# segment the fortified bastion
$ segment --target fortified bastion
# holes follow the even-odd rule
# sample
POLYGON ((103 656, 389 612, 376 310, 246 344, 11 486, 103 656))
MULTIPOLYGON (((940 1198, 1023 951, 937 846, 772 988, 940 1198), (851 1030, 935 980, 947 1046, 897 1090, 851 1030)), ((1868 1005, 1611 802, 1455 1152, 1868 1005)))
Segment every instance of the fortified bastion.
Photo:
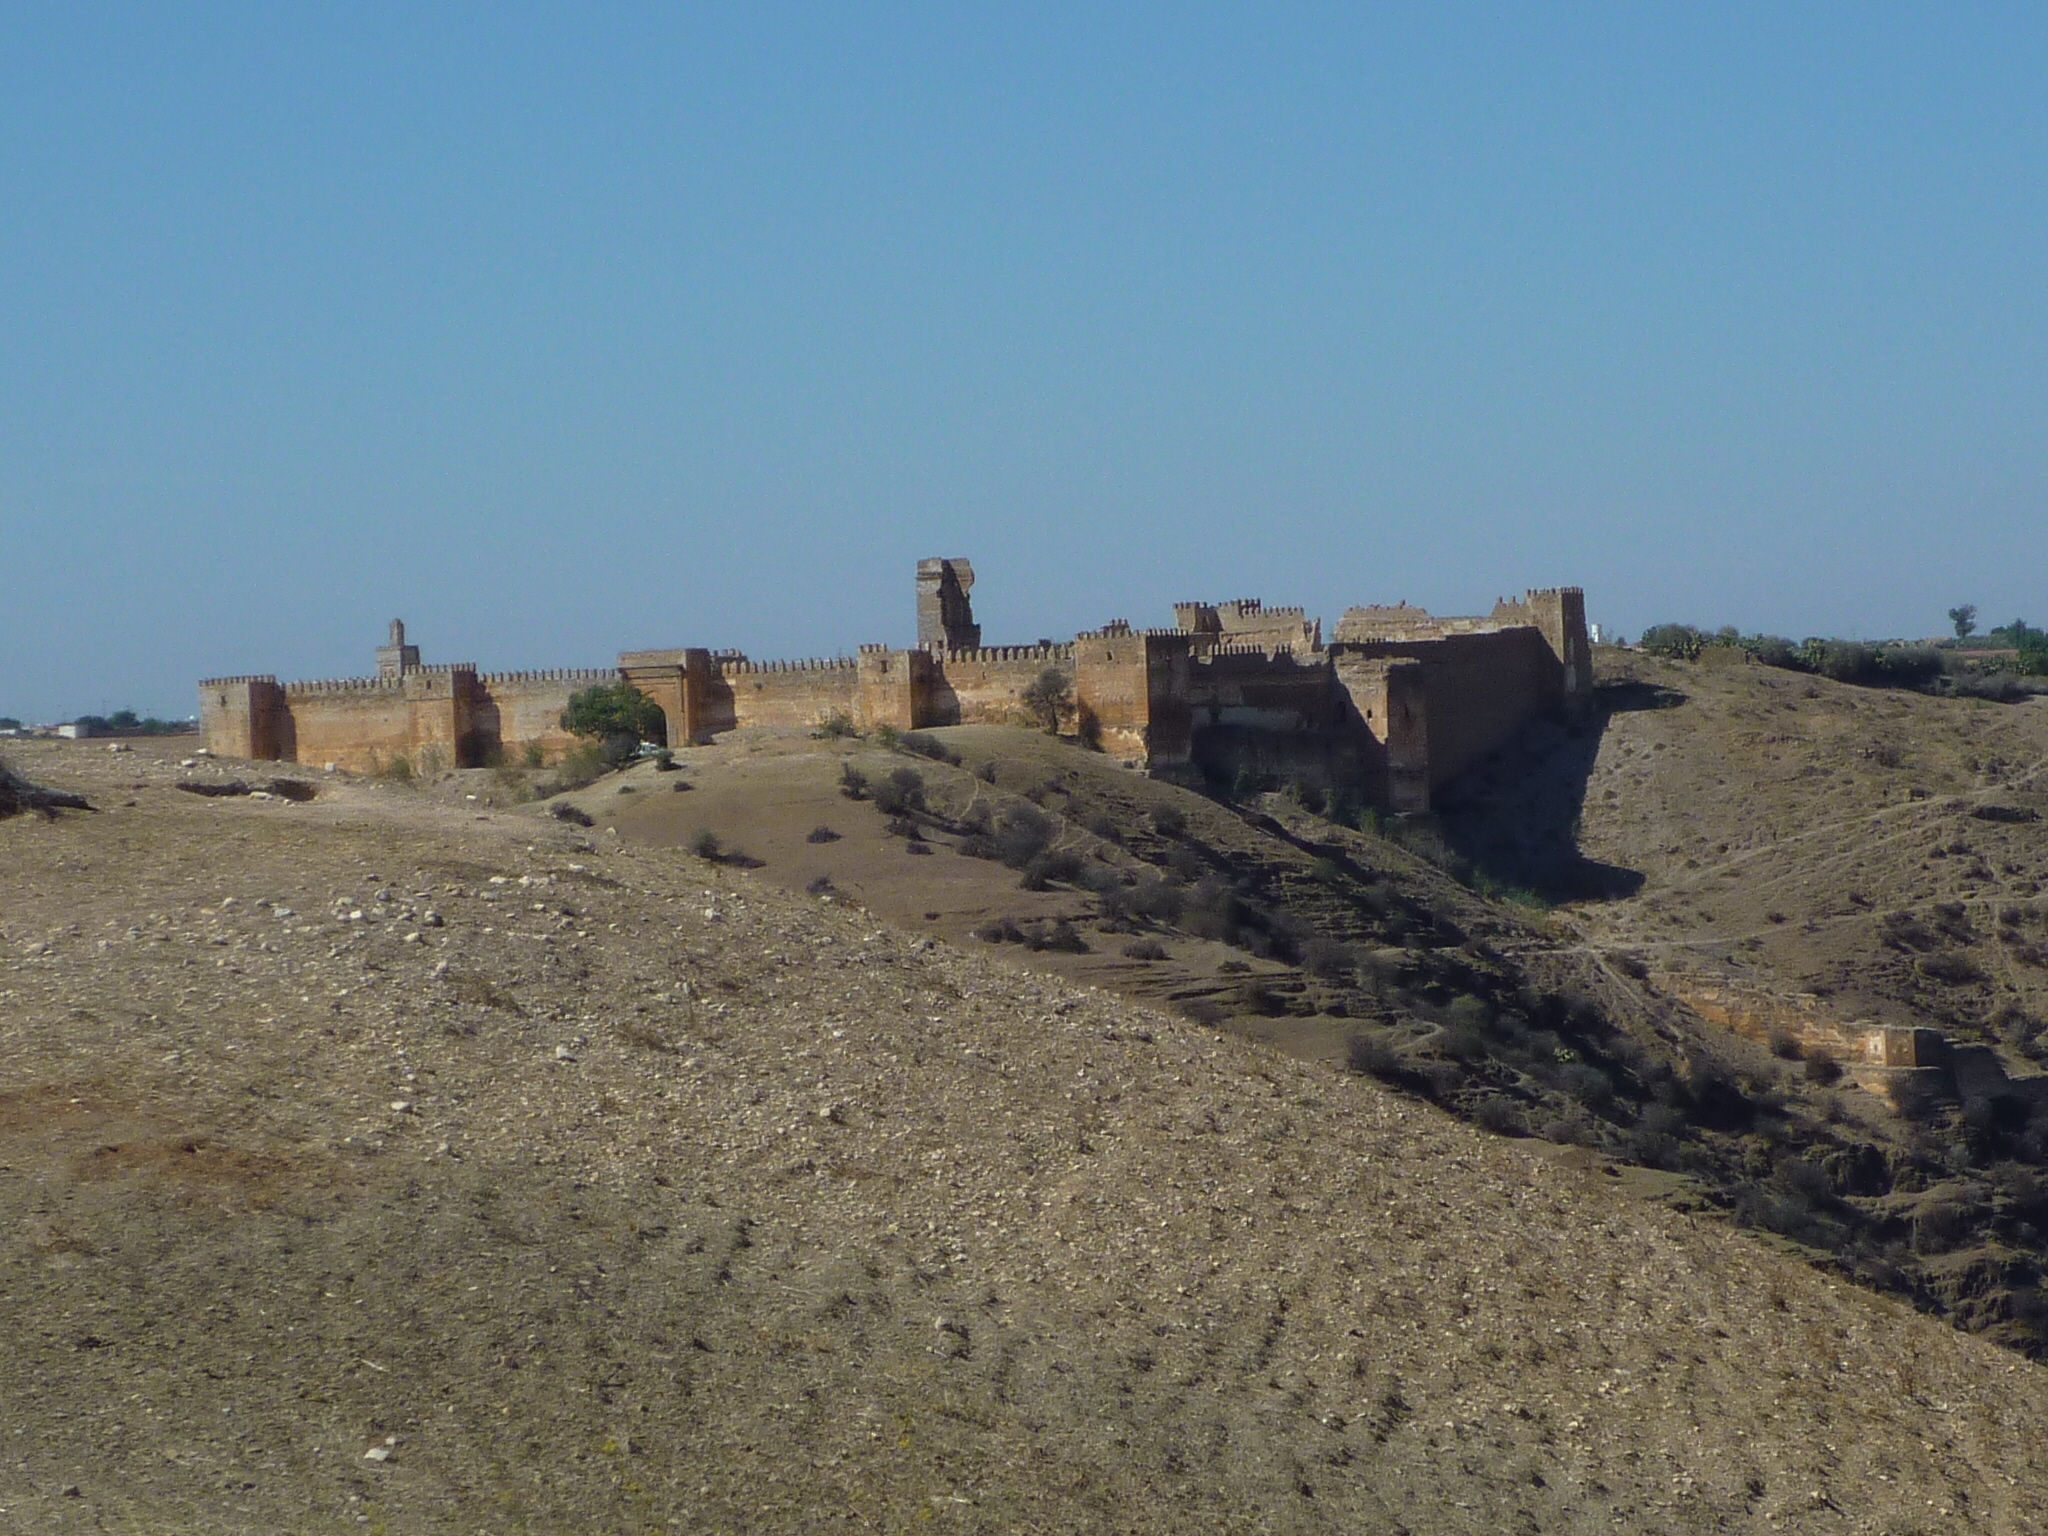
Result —
POLYGON ((625 651, 615 668, 484 674, 471 663, 426 665, 395 620, 372 677, 280 684, 273 675, 222 676, 199 684, 206 746, 221 755, 376 771, 402 757, 416 768, 473 767, 501 760, 553 761, 573 743, 560 718, 576 691, 624 679, 662 707, 670 746, 755 727, 813 728, 837 717, 864 729, 1032 722, 1026 692, 1054 673, 1070 704, 1061 725, 1133 768, 1173 779, 1258 773, 1307 780, 1393 812, 1427 811, 1435 788, 1501 748, 1536 717, 1581 712, 1591 700, 1591 655, 1580 588, 1535 589, 1481 617, 1440 618, 1406 604, 1348 609, 1325 645, 1321 620, 1253 599, 1175 604, 1175 627, 1138 630, 1120 619, 1066 642, 984 647, 971 607, 972 567, 965 559, 926 559, 917 566, 917 647, 861 646, 856 656, 769 663, 706 648, 625 651))

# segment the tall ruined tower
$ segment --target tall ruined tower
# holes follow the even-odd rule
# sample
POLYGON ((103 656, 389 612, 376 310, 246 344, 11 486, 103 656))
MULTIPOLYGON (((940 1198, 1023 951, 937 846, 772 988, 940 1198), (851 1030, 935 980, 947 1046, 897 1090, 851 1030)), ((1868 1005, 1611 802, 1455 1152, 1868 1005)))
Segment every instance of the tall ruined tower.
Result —
POLYGON ((918 646, 923 649, 963 650, 980 648, 981 629, 973 620, 969 594, 975 578, 970 563, 965 559, 920 559, 917 570, 918 646))
POLYGON ((420 652, 417 646, 407 644, 405 626, 401 619, 393 619, 390 626, 389 643, 376 651, 379 678, 388 680, 401 677, 420 668, 420 652))

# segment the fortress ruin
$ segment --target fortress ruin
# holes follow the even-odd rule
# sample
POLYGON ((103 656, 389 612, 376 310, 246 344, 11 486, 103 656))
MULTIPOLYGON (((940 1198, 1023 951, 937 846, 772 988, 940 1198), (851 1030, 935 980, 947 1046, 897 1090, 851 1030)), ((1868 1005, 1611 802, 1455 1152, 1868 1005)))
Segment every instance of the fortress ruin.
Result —
POLYGON ((814 728, 839 718, 860 729, 1035 723, 1026 694, 1052 673, 1067 699, 1060 727, 1139 770, 1166 777, 1234 779, 1243 772, 1309 781, 1395 813, 1428 810, 1434 789, 1503 747, 1536 717, 1578 713, 1591 699, 1591 655, 1580 589, 1535 589, 1481 617, 1439 618, 1411 606, 1349 608, 1325 645, 1321 620, 1253 599, 1176 604, 1173 629, 1136 629, 1121 619, 1062 643, 985 647, 971 610, 972 566, 964 559, 925 559, 916 569, 917 647, 862 646, 856 657, 758 663, 737 652, 694 648, 621 652, 616 669, 483 673, 470 663, 426 665, 395 620, 373 677, 281 684, 272 675, 220 677, 199 684, 206 746, 219 755, 376 771, 402 758, 417 769, 482 766, 499 760, 553 761, 573 743, 560 718, 575 692, 624 679, 661 706, 672 747, 755 727, 814 728))

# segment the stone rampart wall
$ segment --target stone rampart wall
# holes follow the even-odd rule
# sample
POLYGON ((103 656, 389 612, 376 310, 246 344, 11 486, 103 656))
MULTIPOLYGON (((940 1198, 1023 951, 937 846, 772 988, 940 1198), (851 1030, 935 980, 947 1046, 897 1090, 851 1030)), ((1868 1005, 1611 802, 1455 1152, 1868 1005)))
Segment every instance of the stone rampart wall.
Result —
POLYGON ((1072 690, 1075 680, 1075 648, 1073 644, 1047 646, 1001 647, 936 652, 937 674, 932 684, 930 725, 995 724, 1029 725, 1035 723, 1023 702, 1024 693, 1049 669, 1062 673, 1072 690))
POLYGON ((1332 668, 1326 656, 1270 655, 1259 648, 1226 646, 1195 660, 1189 668, 1189 699, 1195 731, 1219 725, 1283 733, 1324 730, 1336 723, 1333 707, 1332 668))
POLYGON ((1113 757, 1136 766, 1167 766, 1188 759, 1188 641, 1182 636, 1133 635, 1127 624, 1082 637, 1073 644, 1073 690, 1077 730, 1113 757))
POLYGON ((293 726, 293 759, 319 767, 330 763, 350 771, 373 772, 389 766, 397 758, 411 762, 415 753, 414 710, 401 680, 356 682, 295 683, 286 687, 286 701, 293 726))
MULTIPOLYGON (((855 720, 860 709, 860 677, 858 665, 853 659, 826 659, 787 663, 725 662, 718 667, 719 680, 730 699, 730 728, 771 727, 811 729, 836 715, 855 720)), ((722 728, 715 704, 711 729, 722 728)))
POLYGON ((524 762, 529 748, 538 747, 543 762, 554 762, 576 745, 576 738, 561 726, 561 718, 574 694, 618 681, 616 669, 568 669, 488 674, 478 677, 482 692, 475 724, 480 759, 489 757, 494 746, 508 762, 524 762))
POLYGON ((223 754, 377 769, 403 756, 423 768, 558 756, 574 743, 559 721, 574 692, 622 678, 661 706, 672 747, 748 727, 809 729, 841 716, 862 729, 979 723, 1037 725, 1024 698, 1049 671, 1063 678, 1072 701, 1060 729, 1080 729, 1118 759, 1154 770, 1301 775, 1397 810, 1426 810, 1430 789, 1505 746, 1534 716, 1591 699, 1583 594, 1571 587, 1532 592, 1482 618, 1441 619, 1405 605, 1347 611, 1336 646, 1322 647, 1320 623, 1299 607, 1267 607, 1256 599, 1176 605, 1177 629, 1136 631, 1122 619, 1068 644, 981 648, 967 595, 973 576, 965 561, 920 563, 920 648, 863 647, 857 659, 754 663, 738 653, 690 649, 621 653, 618 669, 478 674, 467 664, 421 666, 396 622, 376 678, 277 685, 270 677, 215 678, 201 686, 202 719, 210 746, 223 754))
POLYGON ((1427 698, 1429 779, 1433 789, 1508 745, 1531 720, 1563 704, 1563 671, 1544 636, 1535 628, 1517 627, 1486 633, 1448 635, 1438 639, 1347 643, 1341 651, 1364 659, 1412 659, 1422 664, 1427 698))

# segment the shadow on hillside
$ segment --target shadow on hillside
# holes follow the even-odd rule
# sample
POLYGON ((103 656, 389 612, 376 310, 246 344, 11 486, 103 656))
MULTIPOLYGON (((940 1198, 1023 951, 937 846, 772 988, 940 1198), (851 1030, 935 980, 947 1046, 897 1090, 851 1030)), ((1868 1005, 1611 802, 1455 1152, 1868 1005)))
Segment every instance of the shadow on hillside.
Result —
POLYGON ((1472 866, 1475 877, 1501 886, 1528 890, 1549 901, 1610 900, 1635 895, 1645 882, 1642 872, 1586 858, 1577 845, 1586 791, 1609 721, 1618 714, 1679 707, 1687 696, 1652 684, 1629 681, 1600 685, 1589 717, 1573 725, 1549 720, 1535 725, 1514 745, 1444 788, 1437 795, 1439 818, 1445 841, 1472 866))

